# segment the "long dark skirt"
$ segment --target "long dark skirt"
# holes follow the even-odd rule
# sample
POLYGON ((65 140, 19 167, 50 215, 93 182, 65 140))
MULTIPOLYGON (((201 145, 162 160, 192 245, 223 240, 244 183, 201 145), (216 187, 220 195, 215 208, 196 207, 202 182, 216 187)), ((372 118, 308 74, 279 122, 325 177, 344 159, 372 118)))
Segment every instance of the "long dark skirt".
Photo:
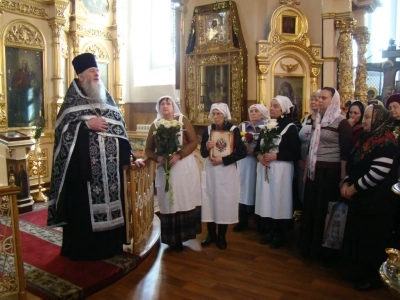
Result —
POLYGON ((161 227, 161 242, 170 245, 174 245, 178 242, 184 242, 191 239, 195 239, 197 234, 201 233, 201 206, 197 206, 192 210, 182 212, 178 212, 170 214, 164 214, 160 213, 161 227))
POLYGON ((375 190, 368 190, 356 196, 352 201, 348 201, 349 206, 344 238, 343 245, 343 256, 347 261, 348 265, 352 265, 353 271, 358 272, 359 276, 366 279, 370 279, 377 276, 380 265, 386 260, 387 256, 385 249, 393 246, 392 234, 395 220, 394 216, 396 207, 398 200, 396 195, 390 191, 389 186, 383 189, 375 190))
POLYGON ((322 242, 328 205, 328 202, 337 202, 340 196, 339 184, 341 179, 341 168, 316 168, 315 173, 315 177, 313 181, 307 178, 304 197, 300 235, 300 243, 301 251, 304 256, 320 257, 322 248, 322 242))

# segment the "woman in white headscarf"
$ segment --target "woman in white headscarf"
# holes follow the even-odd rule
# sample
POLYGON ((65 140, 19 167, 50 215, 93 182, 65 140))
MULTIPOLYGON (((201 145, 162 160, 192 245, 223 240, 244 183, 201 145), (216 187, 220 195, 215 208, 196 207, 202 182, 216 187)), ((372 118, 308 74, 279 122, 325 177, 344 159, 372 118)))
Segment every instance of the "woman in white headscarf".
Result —
POLYGON ((215 242, 220 249, 224 249, 228 246, 225 237, 228 224, 238 223, 238 207, 240 188, 239 177, 236 164, 235 162, 246 157, 247 153, 247 149, 240 137, 240 133, 238 128, 227 121, 231 116, 228 106, 224 103, 215 103, 211 106, 209 118, 213 120, 213 124, 207 127, 202 135, 201 150, 202 157, 207 158, 205 164, 202 174, 202 221, 207 222, 208 236, 200 243, 203 247, 215 242), (212 149, 217 153, 223 149, 222 143, 215 143, 210 138, 212 130, 227 131, 231 131, 233 136, 233 150, 229 155, 222 157, 209 155, 212 149), (218 225, 218 235, 217 232, 217 223, 218 225))
POLYGON ((352 148, 352 129, 349 123, 341 113, 340 104, 340 95, 334 88, 328 87, 324 87, 321 91, 319 97, 319 112, 313 126, 313 131, 307 161, 305 172, 306 180, 302 215, 300 243, 303 256, 321 256, 325 264, 331 264, 333 259, 335 259, 336 253, 321 247, 328 205, 328 202, 337 202, 340 196, 340 190, 339 186, 341 182, 345 177, 346 172, 345 167, 352 148))
POLYGON ((260 244, 270 244, 270 248, 275 249, 281 247, 285 241, 286 232, 289 230, 292 224, 293 206, 293 198, 292 191, 294 171, 294 164, 300 157, 300 150, 301 144, 295 124, 293 124, 288 116, 291 112, 293 105, 288 97, 278 95, 272 100, 270 110, 270 117, 277 120, 278 126, 277 130, 279 135, 275 142, 276 147, 268 153, 260 153, 260 138, 254 150, 257 156, 258 163, 257 168, 255 214, 259 216, 260 227, 267 225, 270 231, 268 235, 260 240, 260 244), (269 180, 266 180, 266 172, 265 168, 269 168, 268 173, 269 180))
POLYGON ((172 97, 168 96, 164 96, 159 98, 156 105, 157 117, 151 126, 147 138, 145 152, 146 156, 157 162, 155 185, 157 189, 157 195, 160 212, 161 228, 161 240, 162 242, 174 247, 177 252, 181 252, 183 248, 182 242, 196 238, 196 234, 201 233, 201 200, 200 177, 196 161, 192 152, 197 148, 197 137, 193 127, 188 119, 182 115, 178 107, 172 97), (156 122, 161 119, 170 120, 176 120, 184 123, 178 136, 179 144, 184 146, 168 159, 171 166, 169 182, 173 192, 165 192, 165 171, 162 166, 165 162, 161 149, 157 149, 157 144, 153 133, 156 129, 156 122), (173 195, 173 199, 170 199, 170 195, 173 195))
POLYGON ((240 181, 239 213, 239 222, 233 229, 234 232, 238 232, 248 228, 248 215, 254 213, 256 178, 256 172, 257 160, 254 156, 254 149, 257 143, 260 130, 259 126, 265 124, 265 120, 269 119, 269 114, 267 108, 262 104, 253 104, 248 108, 249 117, 249 121, 244 122, 239 125, 239 129, 241 132, 242 138, 247 148, 247 156, 242 160, 237 162, 240 181))

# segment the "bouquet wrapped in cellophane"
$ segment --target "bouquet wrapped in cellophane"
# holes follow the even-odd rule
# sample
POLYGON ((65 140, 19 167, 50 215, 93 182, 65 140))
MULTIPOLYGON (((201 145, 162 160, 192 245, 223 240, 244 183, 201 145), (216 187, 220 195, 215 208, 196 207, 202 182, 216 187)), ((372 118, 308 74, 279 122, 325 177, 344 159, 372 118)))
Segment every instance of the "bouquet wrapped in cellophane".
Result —
POLYGON ((175 120, 167 121, 169 120, 161 119, 156 122, 156 130, 152 133, 155 137, 157 145, 157 152, 163 157, 165 162, 163 165, 165 172, 165 177, 166 181, 165 188, 165 192, 170 192, 170 200, 173 204, 173 196, 171 186, 169 181, 170 177, 170 167, 169 161, 170 157, 176 153, 183 146, 180 145, 178 140, 183 123, 179 121, 175 120))
MULTIPOLYGON (((276 119, 270 119, 268 120, 267 120, 265 125, 263 125, 259 126, 261 130, 260 131, 260 153, 263 154, 268 153, 273 149, 277 147, 275 143, 276 139, 280 136, 277 130, 278 126, 278 124, 276 119)), ((265 167, 265 180, 269 182, 268 171, 269 167, 265 167)))

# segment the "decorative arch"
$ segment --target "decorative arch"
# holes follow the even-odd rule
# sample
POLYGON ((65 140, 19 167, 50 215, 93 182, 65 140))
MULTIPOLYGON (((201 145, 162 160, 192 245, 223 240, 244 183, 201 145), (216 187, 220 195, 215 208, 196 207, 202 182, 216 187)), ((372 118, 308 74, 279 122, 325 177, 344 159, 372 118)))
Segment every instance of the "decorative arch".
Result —
POLYGON ((323 63, 321 56, 321 45, 311 45, 308 35, 308 21, 303 12, 292 4, 286 4, 277 8, 272 15, 270 23, 271 30, 268 36, 268 40, 262 40, 257 42, 257 52, 256 60, 258 73, 257 78, 258 88, 257 101, 264 104, 269 107, 272 98, 276 95, 283 93, 281 85, 291 92, 287 95, 300 110, 302 115, 308 114, 309 104, 309 96, 311 92, 317 89, 319 76, 323 63), (286 87, 290 84, 290 88, 286 87))

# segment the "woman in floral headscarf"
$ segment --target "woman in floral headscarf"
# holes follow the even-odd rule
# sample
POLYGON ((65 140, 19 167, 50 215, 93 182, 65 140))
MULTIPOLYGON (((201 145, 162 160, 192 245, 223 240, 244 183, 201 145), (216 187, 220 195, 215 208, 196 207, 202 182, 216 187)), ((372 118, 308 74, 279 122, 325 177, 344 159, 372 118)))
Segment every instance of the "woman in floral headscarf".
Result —
POLYGON ((310 144, 305 173, 307 177, 305 185, 305 190, 302 215, 300 242, 303 256, 321 256, 325 264, 331 264, 334 258, 337 254, 326 248, 322 251, 322 241, 328 205, 328 202, 337 202, 340 195, 340 190, 339 185, 345 176, 345 166, 352 147, 352 129, 349 123, 341 113, 340 104, 340 95, 334 88, 328 87, 324 87, 321 91, 319 97, 319 112, 315 123, 310 144))
POLYGON ((161 228, 161 241, 175 248, 175 251, 180 252, 184 249, 182 242, 196 238, 196 234, 201 233, 201 199, 200 178, 198 168, 193 153, 197 146, 197 137, 193 127, 188 119, 182 115, 177 105, 171 96, 164 96, 159 98, 156 105, 157 117, 151 126, 146 142, 145 153, 147 157, 157 162, 157 166, 155 182, 160 212, 161 228), (169 158, 169 162, 171 166, 169 179, 171 192, 165 192, 166 181, 164 168, 161 166, 165 164, 163 149, 159 149, 155 137, 153 133, 156 129, 157 121, 162 119, 170 121, 175 120, 182 122, 183 126, 178 137, 179 144, 184 146, 169 158), (173 199, 169 198, 173 195, 173 199))
POLYGON ((368 290, 376 288, 382 285, 379 275, 379 267, 386 258, 385 249, 392 246, 392 236, 394 225, 398 196, 391 191, 391 186, 397 182, 397 174, 398 162, 395 158, 397 151, 397 141, 393 131, 393 120, 388 112, 383 106, 371 105, 366 108, 363 120, 363 125, 365 132, 358 141, 350 154, 346 167, 347 174, 341 189, 341 195, 348 200, 349 207, 348 211, 343 249, 347 257, 354 266, 352 277, 355 282, 354 288, 358 290, 368 290))
POLYGON ((269 247, 273 249, 281 247, 285 241, 285 235, 292 225, 293 205, 293 196, 292 192, 294 171, 294 165, 300 157, 301 142, 299 138, 297 129, 294 123, 290 120, 288 116, 291 112, 293 105, 288 97, 278 95, 271 101, 270 114, 271 118, 276 120, 278 125, 277 130, 279 135, 274 141, 275 148, 267 153, 260 153, 262 139, 258 141, 254 151, 257 155, 258 164, 257 169, 255 213, 259 218, 259 227, 261 231, 265 224, 270 230, 268 235, 260 240, 260 244, 270 244, 269 247), (266 168, 268 168, 268 179, 266 176, 266 168))
POLYGON ((250 122, 244 122, 239 125, 243 141, 244 141, 247 148, 247 155, 245 159, 238 161, 238 169, 240 181, 239 213, 239 222, 233 229, 234 232, 238 232, 248 227, 248 215, 254 213, 256 178, 256 172, 257 160, 254 156, 254 148, 257 142, 259 136, 260 128, 259 126, 265 124, 265 120, 269 119, 269 114, 267 108, 262 104, 252 104, 248 110, 250 122))
POLYGON ((204 247, 210 245, 213 241, 221 249, 226 249, 227 245, 225 235, 229 224, 238 223, 238 207, 240 187, 238 171, 235 162, 246 157, 247 153, 247 149, 240 137, 239 129, 226 120, 232 119, 228 106, 224 103, 213 103, 210 110, 209 118, 213 120, 213 124, 207 127, 203 132, 201 146, 201 153, 202 157, 207 158, 205 162, 204 169, 202 173, 202 221, 207 222, 208 236, 200 243, 204 247), (233 132, 233 151, 229 154, 223 157, 210 155, 210 152, 213 148, 217 152, 224 149, 224 147, 210 139, 213 130, 233 132), (218 225, 218 235, 217 232, 217 223, 218 225))

